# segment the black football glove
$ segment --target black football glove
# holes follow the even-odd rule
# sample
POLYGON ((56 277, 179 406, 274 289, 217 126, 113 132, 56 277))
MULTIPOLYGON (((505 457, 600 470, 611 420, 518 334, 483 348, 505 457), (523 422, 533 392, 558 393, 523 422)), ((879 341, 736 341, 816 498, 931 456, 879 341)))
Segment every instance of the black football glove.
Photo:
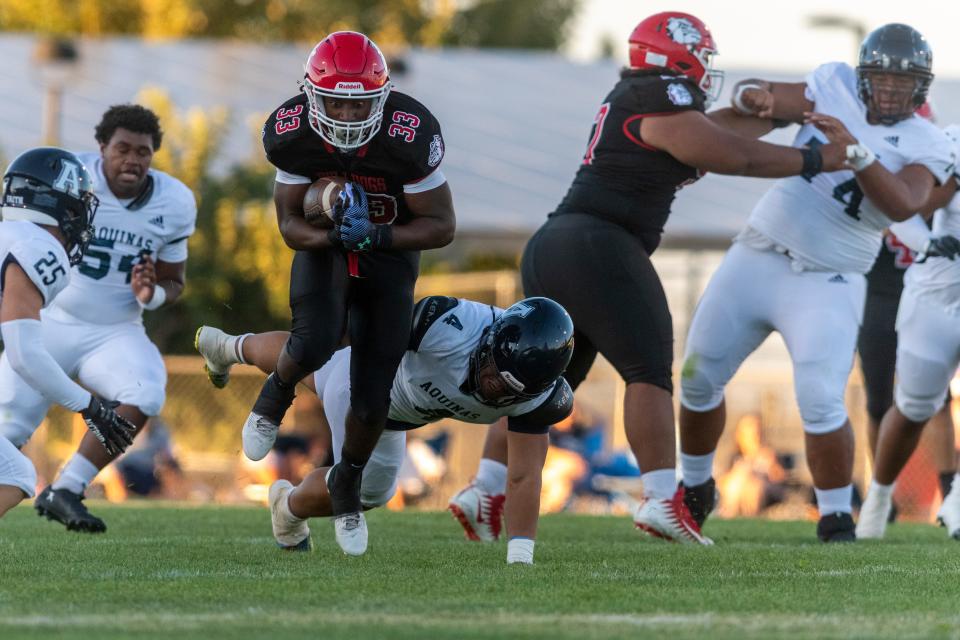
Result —
POLYGON ((117 401, 105 401, 92 394, 88 408, 80 412, 88 428, 102 444, 109 455, 114 456, 120 454, 133 443, 136 428, 130 421, 116 413, 115 408, 121 404, 117 401))
POLYGON ((375 224, 365 218, 355 219, 345 215, 341 224, 335 225, 334 229, 329 232, 328 236, 334 246, 339 246, 349 251, 360 252, 366 252, 387 249, 392 245, 392 227, 388 225, 381 225, 375 224))
POLYGON ((926 258, 933 257, 945 257, 952 261, 960 254, 960 239, 950 235, 945 235, 930 239, 924 253, 926 258))

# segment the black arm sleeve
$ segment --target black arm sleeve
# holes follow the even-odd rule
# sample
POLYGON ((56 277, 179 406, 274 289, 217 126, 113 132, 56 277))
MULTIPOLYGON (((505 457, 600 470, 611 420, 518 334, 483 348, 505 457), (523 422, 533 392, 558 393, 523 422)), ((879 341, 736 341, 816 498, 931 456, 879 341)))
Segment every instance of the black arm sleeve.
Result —
POLYGON ((410 342, 407 350, 417 351, 426 333, 435 321, 459 304, 458 298, 442 296, 430 296, 419 301, 414 308, 410 342))
POLYGON ((553 391, 546 401, 530 412, 519 416, 512 416, 508 418, 508 431, 533 434, 547 433, 550 426, 568 417, 573 409, 573 392, 570 386, 564 378, 560 378, 555 385, 553 391))

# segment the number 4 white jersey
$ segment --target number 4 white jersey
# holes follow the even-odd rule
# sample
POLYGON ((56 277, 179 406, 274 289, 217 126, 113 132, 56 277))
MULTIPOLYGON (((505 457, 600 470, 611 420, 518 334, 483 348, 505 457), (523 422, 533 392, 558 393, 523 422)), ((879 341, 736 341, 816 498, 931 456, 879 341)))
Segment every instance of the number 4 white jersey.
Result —
POLYGON ((403 358, 396 374, 391 393, 390 419, 407 425, 421 425, 444 418, 450 418, 470 423, 487 424, 506 416, 522 416, 530 413, 551 399, 557 387, 567 388, 562 380, 534 399, 507 406, 496 407, 485 404, 475 395, 462 389, 468 377, 471 355, 476 348, 484 331, 503 312, 499 308, 467 300, 435 296, 422 301, 417 306, 413 323, 410 349, 403 358))
POLYGON ((108 324, 140 320, 142 310, 130 287, 131 271, 144 252, 153 259, 173 263, 185 261, 187 257, 187 239, 194 232, 196 221, 196 204, 193 194, 182 182, 163 172, 151 169, 148 174, 151 183, 140 197, 125 205, 111 192, 104 176, 102 158, 98 153, 77 154, 96 180, 95 193, 101 202, 94 221, 95 236, 78 267, 74 271, 71 283, 48 312, 51 317, 66 321, 77 319, 94 324, 108 324))
MULTIPOLYGON (((44 308, 50 304, 67 285, 71 278, 69 260, 63 246, 46 230, 31 222, 15 220, 0 222, 0 271, 5 270, 10 261, 15 261, 33 283, 42 295, 44 308)), ((0 275, 0 288, 3 281, 0 275)))
MULTIPOLYGON (((787 250, 804 265, 824 271, 867 273, 875 260, 882 240, 881 231, 893 222, 863 196, 851 170, 817 174, 810 182, 798 176, 778 180, 756 205, 748 221, 748 226, 787 250)), ((853 68, 843 63, 829 63, 819 67, 806 78, 806 97, 814 103, 814 111, 837 117, 857 140, 875 152, 878 160, 890 171, 896 173, 906 165, 917 164, 927 167, 939 183, 946 181, 952 173, 955 160, 951 141, 941 130, 916 115, 890 126, 868 124, 866 117, 866 109, 858 94, 856 75, 853 68)), ((796 147, 811 146, 825 143, 827 138, 812 125, 803 125, 792 144, 796 147)))

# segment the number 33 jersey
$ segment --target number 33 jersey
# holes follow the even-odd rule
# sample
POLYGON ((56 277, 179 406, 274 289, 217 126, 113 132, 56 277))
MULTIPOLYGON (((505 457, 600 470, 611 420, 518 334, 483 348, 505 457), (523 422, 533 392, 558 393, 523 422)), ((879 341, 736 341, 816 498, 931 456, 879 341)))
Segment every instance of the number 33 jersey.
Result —
MULTIPOLYGON (((892 223, 862 192, 851 170, 817 174, 810 182, 799 176, 778 180, 756 205, 748 221, 748 226, 789 251, 792 256, 806 266, 825 271, 868 273, 877 255, 882 241, 881 231, 892 223)), ((952 173, 955 160, 951 141, 940 129, 916 115, 890 126, 868 124, 865 105, 859 98, 855 70, 845 63, 829 63, 816 68, 806 79, 806 97, 814 103, 814 111, 838 118, 857 140, 871 149, 885 168, 894 174, 907 165, 922 165, 930 171, 938 183, 944 183, 952 173)), ((802 125, 793 143, 794 147, 815 146, 827 143, 826 137, 812 125, 802 125)))
POLYGON ((378 224, 406 224, 412 218, 402 194, 428 191, 447 182, 439 168, 444 154, 444 145, 439 123, 426 107, 408 95, 391 90, 385 105, 380 129, 368 144, 349 154, 341 153, 314 132, 308 121, 307 97, 302 93, 288 100, 270 115, 262 129, 262 140, 267 159, 278 169, 277 182, 291 184, 309 184, 321 177, 337 175, 346 177, 362 186, 368 195, 371 220, 378 224))
MULTIPOLYGON (((62 245, 47 231, 36 224, 25 221, 8 220, 0 223, 0 262, 5 270, 7 263, 16 262, 42 295, 44 308, 50 304, 67 285, 71 275, 68 257, 62 245)), ((0 298, 2 298, 3 280, 0 276, 0 298)))
POLYGON ((196 222, 196 202, 192 192, 182 182, 163 172, 152 169, 148 172, 148 183, 141 195, 130 202, 122 202, 110 191, 103 173, 102 158, 97 152, 77 155, 95 178, 95 193, 100 201, 94 222, 95 234, 81 262, 73 271, 70 284, 51 306, 47 313, 50 317, 67 322, 79 320, 94 324, 108 324, 140 321, 142 310, 131 288, 132 270, 142 254, 148 253, 151 259, 172 263, 184 262, 187 257, 187 240, 194 231, 196 222))

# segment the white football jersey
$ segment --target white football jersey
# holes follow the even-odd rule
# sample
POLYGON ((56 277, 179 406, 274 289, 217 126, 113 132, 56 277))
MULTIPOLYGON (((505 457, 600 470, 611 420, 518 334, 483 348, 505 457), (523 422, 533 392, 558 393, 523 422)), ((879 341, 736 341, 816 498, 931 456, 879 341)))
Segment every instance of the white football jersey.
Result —
MULTIPOLYGON (((918 297, 931 299, 951 312, 960 315, 960 261, 941 258, 929 258, 925 262, 912 264, 905 274, 905 287, 909 287, 918 297)), ((947 206, 934 213, 931 237, 950 235, 960 238, 960 192, 947 206)), ((960 157, 960 126, 953 125, 946 130, 952 133, 956 152, 960 157)), ((960 183, 960 172, 956 172, 954 178, 960 183)))
POLYGON ((96 181, 95 192, 100 202, 94 221, 95 236, 74 273, 71 283, 48 312, 53 317, 66 321, 76 319, 95 324, 108 324, 131 321, 140 321, 142 310, 130 287, 131 272, 143 253, 148 253, 152 259, 173 263, 185 261, 187 257, 187 239, 194 232, 196 221, 196 201, 190 189, 177 179, 161 171, 149 169, 152 188, 148 195, 125 205, 111 192, 104 176, 102 159, 99 153, 77 154, 96 181))
POLYGON ((505 416, 518 416, 529 413, 547 401, 553 392, 553 386, 536 398, 513 405, 495 407, 485 404, 476 396, 460 389, 468 377, 470 356, 479 343, 483 331, 502 313, 501 309, 473 301, 461 299, 456 304, 434 319, 414 350, 406 351, 398 369, 391 392, 389 419, 412 425, 420 425, 446 418, 451 418, 468 423, 489 424, 505 416))
MULTIPOLYGON (((749 227, 785 249, 802 264, 818 270, 865 274, 870 270, 880 249, 883 230, 892 222, 863 195, 851 170, 817 174, 810 182, 799 176, 780 179, 757 203, 747 223, 749 227)), ((838 118, 858 141, 873 150, 878 160, 890 171, 896 173, 906 165, 917 164, 927 167, 939 184, 947 180, 953 171, 954 155, 951 141, 941 130, 917 115, 890 126, 867 124, 865 104, 859 99, 855 70, 845 63, 829 63, 819 67, 806 78, 806 97, 814 102, 814 110, 838 118)), ((826 143, 826 137, 812 125, 803 125, 792 144, 797 148, 826 143)))
POLYGON ((9 260, 15 260, 41 293, 44 307, 48 306, 68 284, 71 277, 69 259, 63 246, 53 235, 36 224, 29 221, 9 220, 0 222, 0 263, 5 267, 9 260))

